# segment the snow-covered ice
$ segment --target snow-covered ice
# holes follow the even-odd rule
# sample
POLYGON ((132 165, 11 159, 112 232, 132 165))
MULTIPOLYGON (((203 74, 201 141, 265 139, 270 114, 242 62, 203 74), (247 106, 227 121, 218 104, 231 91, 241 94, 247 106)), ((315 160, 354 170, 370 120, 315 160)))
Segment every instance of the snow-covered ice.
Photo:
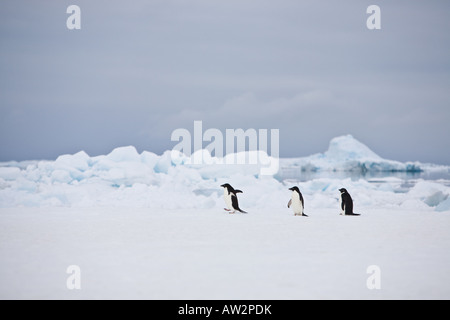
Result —
POLYGON ((198 209, 153 211, 145 208, 129 209, 113 207, 78 208, 10 208, 0 210, 0 250, 2 257, 0 268, 0 298, 87 299, 107 298, 166 299, 420 299, 450 299, 450 232, 449 212, 424 213, 419 210, 401 209, 392 210, 361 208, 362 217, 341 217, 334 209, 310 210, 310 218, 294 217, 289 209, 281 205, 279 210, 255 210, 251 213, 230 215, 222 210, 198 209), (68 290, 66 268, 71 265, 78 265, 81 269, 81 290, 68 290), (368 278, 367 267, 375 264, 381 268, 381 290, 369 290, 365 284, 368 278))
POLYGON ((383 171, 386 172, 418 172, 430 166, 415 162, 410 162, 404 163, 396 161, 384 159, 375 153, 362 143, 355 139, 350 135, 333 138, 330 142, 329 149, 325 152, 302 158, 286 159, 282 160, 284 166, 294 167, 298 167, 303 171, 354 171, 363 173, 368 171, 377 172, 383 171))
POLYGON ((73 155, 63 155, 54 160, 0 163, 0 253, 2 257, 0 268, 0 298, 73 298, 264 299, 342 298, 450 298, 449 254, 450 242, 450 185, 449 180, 403 179, 389 173, 442 172, 445 177, 450 172, 448 167, 413 162, 405 163, 383 159, 350 135, 333 139, 328 150, 323 153, 303 158, 279 160, 282 170, 303 174, 320 173, 310 179, 299 179, 294 175, 261 176, 258 166, 241 165, 231 166, 222 164, 225 160, 213 157, 205 150, 200 151, 211 165, 194 165, 190 158, 182 155, 175 159, 169 150, 160 156, 146 151, 139 153, 133 146, 118 148, 107 155, 92 157, 82 151, 73 155), (223 211, 222 183, 229 183, 245 192, 239 195, 240 207, 250 213, 231 215, 223 211), (294 217, 287 207, 291 185, 298 185, 305 199, 305 212, 310 218, 294 217), (338 201, 340 187, 345 187, 353 197, 355 211, 363 215, 357 218, 339 216, 338 201), (80 265, 82 272, 82 289, 71 291, 66 288, 66 268, 70 265, 80 265), (382 271, 382 290, 369 290, 366 286, 368 265, 378 265, 382 271), (359 175, 369 172, 385 172, 384 176, 374 179, 354 178, 355 171, 359 175))
MULTIPOLYGON (((161 155, 145 151, 141 153, 131 146, 114 149, 109 155, 91 157, 82 151, 73 155, 62 155, 54 161, 42 161, 0 164, 0 207, 11 207, 22 206, 31 207, 54 206, 79 207, 106 206, 141 207, 156 209, 211 208, 218 207, 221 202, 220 184, 228 182, 246 191, 243 197, 247 208, 276 208, 277 200, 286 196, 286 186, 290 183, 297 183, 296 179, 286 179, 286 175, 262 176, 258 165, 224 165, 225 160, 211 157, 207 150, 202 150, 203 158, 207 158, 209 165, 195 165, 187 156, 172 157, 170 150, 161 155)), ((449 175, 449 167, 417 163, 403 163, 381 158, 360 142, 349 135, 332 139, 329 148, 326 152, 308 157, 293 159, 280 159, 280 171, 290 171, 308 175, 308 171, 322 173, 314 178, 299 183, 300 189, 309 196, 309 202, 313 204, 324 197, 331 200, 318 204, 318 207, 333 208, 338 195, 336 190, 344 185, 355 196, 360 205, 371 206, 379 206, 381 202, 401 207, 406 201, 424 203, 427 210, 433 210, 448 198, 450 191, 447 181, 442 182, 417 180, 414 188, 402 189, 402 180, 394 177, 379 179, 374 183, 365 179, 351 179, 346 176, 368 172, 399 172, 442 171, 449 175), (344 178, 336 178, 336 172, 340 172, 344 178)), ((244 153, 237 156, 244 157, 244 153)))

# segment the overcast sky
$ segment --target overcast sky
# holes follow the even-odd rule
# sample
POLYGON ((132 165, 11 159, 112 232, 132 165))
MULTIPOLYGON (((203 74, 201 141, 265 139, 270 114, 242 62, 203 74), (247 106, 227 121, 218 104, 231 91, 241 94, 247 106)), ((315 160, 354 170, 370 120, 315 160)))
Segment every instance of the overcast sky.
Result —
POLYGON ((202 120, 204 128, 280 129, 280 154, 284 157, 305 156, 326 150, 330 139, 338 135, 351 134, 383 157, 403 161, 411 160, 450 164, 450 1, 373 1, 226 0, 68 1, 33 1, 1 0, 0 5, 0 161, 34 159, 54 159, 59 155, 84 150, 91 155, 106 154, 117 146, 134 145, 139 151, 148 150, 159 154, 175 145, 170 139, 172 131, 178 128, 193 130, 193 120, 202 120), (368 30, 366 9, 372 3, 381 7, 381 30, 368 30), (67 30, 67 6, 77 4, 81 9, 81 30, 67 30))

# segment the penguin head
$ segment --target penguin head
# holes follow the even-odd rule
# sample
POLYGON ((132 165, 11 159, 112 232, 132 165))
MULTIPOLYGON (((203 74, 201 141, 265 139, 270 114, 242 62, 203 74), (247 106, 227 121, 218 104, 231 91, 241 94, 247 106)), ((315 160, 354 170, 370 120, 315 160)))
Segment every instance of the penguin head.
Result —
POLYGON ((294 192, 295 191, 300 194, 300 191, 298 187, 296 186, 290 188, 288 189, 294 192))
POLYGON ((342 193, 348 193, 348 191, 344 188, 342 188, 338 190, 342 193))
POLYGON ((230 184, 226 183, 226 184, 221 185, 221 187, 226 188, 228 190, 233 190, 233 188, 230 184))
POLYGON ((227 189, 229 193, 233 193, 235 195, 238 193, 243 193, 243 191, 235 189, 229 184, 227 183, 220 186, 227 189))

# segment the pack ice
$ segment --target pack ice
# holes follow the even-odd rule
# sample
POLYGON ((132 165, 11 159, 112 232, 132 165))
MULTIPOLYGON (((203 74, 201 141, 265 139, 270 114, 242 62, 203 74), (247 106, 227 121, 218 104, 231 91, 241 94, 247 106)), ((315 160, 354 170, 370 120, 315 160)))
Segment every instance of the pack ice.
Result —
POLYGON ((304 158, 280 159, 280 167, 293 169, 302 172, 322 172, 321 177, 301 182, 277 176, 260 176, 258 165, 224 165, 225 160, 212 157, 207 150, 200 150, 208 165, 194 165, 190 158, 181 154, 174 158, 169 150, 161 155, 146 151, 139 154, 134 146, 117 148, 107 155, 91 157, 83 151, 70 155, 61 155, 54 161, 33 161, 0 163, 0 207, 14 207, 18 206, 37 207, 59 206, 76 207, 107 206, 132 207, 159 209, 219 208, 223 207, 220 184, 229 183, 244 191, 240 198, 243 207, 249 209, 276 209, 284 207, 285 199, 289 197, 288 187, 295 182, 306 197, 306 201, 309 211, 318 208, 336 208, 338 200, 338 188, 345 186, 354 197, 355 206, 364 207, 412 208, 427 211, 450 211, 450 189, 445 181, 434 181, 416 180, 411 188, 404 189, 404 180, 389 176, 376 183, 366 179, 338 179, 327 176, 327 172, 414 172, 438 170, 449 172, 448 167, 412 162, 405 163, 383 159, 350 135, 333 138, 327 151, 304 158))

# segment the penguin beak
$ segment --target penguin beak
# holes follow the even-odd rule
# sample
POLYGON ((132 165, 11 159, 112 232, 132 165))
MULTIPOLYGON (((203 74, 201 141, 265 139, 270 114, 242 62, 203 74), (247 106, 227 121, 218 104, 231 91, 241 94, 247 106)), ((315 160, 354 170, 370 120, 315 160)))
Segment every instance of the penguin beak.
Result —
POLYGON ((224 184, 220 186, 224 188, 226 186, 224 184))
POLYGON ((292 191, 293 191, 293 190, 292 186, 291 188, 288 189, 292 191))

